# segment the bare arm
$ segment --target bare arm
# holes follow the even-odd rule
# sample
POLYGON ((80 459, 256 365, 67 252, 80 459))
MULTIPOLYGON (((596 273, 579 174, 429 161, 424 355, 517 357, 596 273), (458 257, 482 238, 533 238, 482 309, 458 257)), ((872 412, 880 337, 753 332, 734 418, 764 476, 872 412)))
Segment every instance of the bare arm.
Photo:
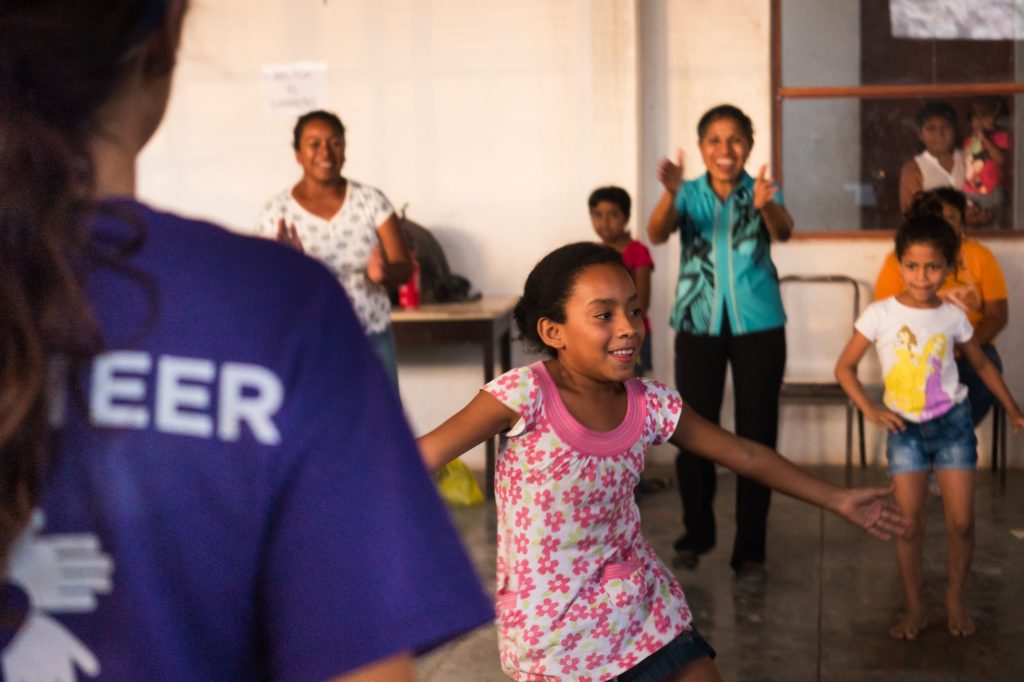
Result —
POLYGON ((786 494, 835 512, 878 538, 886 540, 905 531, 905 521, 897 508, 885 499, 890 495, 889 489, 846 489, 827 482, 812 475, 766 446, 736 436, 707 421, 686 405, 671 441, 675 445, 695 453, 786 494))
POLYGON ((900 416, 884 407, 873 404, 856 374, 857 366, 872 343, 864 335, 856 331, 836 363, 835 374, 837 380, 850 398, 870 421, 890 431, 901 431, 905 428, 905 424, 900 416))
POLYGON ((413 270, 411 255, 406 245, 396 216, 392 213, 382 224, 377 227, 377 233, 381 243, 381 250, 378 256, 371 256, 370 262, 367 267, 367 277, 372 281, 378 282, 388 286, 397 286, 407 281, 411 275, 413 270))
POLYGON ((1015 434, 1024 424, 1024 417, 999 372, 982 350, 976 339, 973 337, 966 342, 957 346, 963 355, 970 363, 984 383, 1004 407, 1011 425, 1015 434))
POLYGON ((333 678, 328 682, 376 682, 383 680, 398 682, 412 682, 415 678, 415 672, 411 656, 407 653, 403 653, 391 658, 371 663, 354 671, 333 678))
POLYGON ((1002 149, 992 141, 986 131, 979 131, 980 141, 984 149, 989 155, 992 161, 998 165, 1002 165, 1005 159, 1004 153, 1002 149))
POLYGON ((760 169, 754 183, 754 208, 760 212, 772 241, 785 242, 790 238, 794 225, 794 221, 784 206, 777 204, 773 200, 778 191, 778 184, 766 177, 767 164, 763 164, 760 169))
POLYGON ((901 213, 906 213, 909 209, 915 194, 923 189, 923 178, 919 167, 914 159, 909 159, 902 167, 900 176, 899 191, 900 209, 901 213))
POLYGON ((648 222, 647 231, 652 244, 661 244, 667 241, 674 229, 678 220, 678 213, 674 204, 674 195, 666 191, 662 195, 652 212, 648 222))
POLYGON ((1006 325, 1008 321, 1008 307, 1007 298, 994 300, 982 301, 982 319, 973 337, 979 345, 991 344, 994 339, 1006 325))
POLYGON ((788 240, 792 234, 794 226, 794 221, 784 206, 769 201, 760 211, 766 227, 772 240, 778 242, 784 242, 788 240))
POLYGON ((418 442, 425 465, 431 471, 435 471, 473 447, 500 433, 509 430, 519 420, 519 415, 507 407, 490 394, 481 390, 469 404, 434 430, 419 438, 418 442))
POLYGON ((681 149, 677 149, 677 161, 673 162, 667 158, 663 158, 659 161, 656 172, 657 179, 666 190, 653 210, 648 222, 647 231, 652 244, 660 244, 666 242, 674 229, 678 220, 678 213, 675 207, 675 197, 682 183, 683 173, 683 153, 681 149))

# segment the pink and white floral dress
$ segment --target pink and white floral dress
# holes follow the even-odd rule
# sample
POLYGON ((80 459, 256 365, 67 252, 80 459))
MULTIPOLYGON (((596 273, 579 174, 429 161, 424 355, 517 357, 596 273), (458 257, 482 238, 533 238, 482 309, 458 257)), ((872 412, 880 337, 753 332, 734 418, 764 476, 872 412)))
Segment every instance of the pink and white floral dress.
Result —
POLYGON ((657 381, 639 378, 626 381, 628 405, 624 421, 611 432, 595 432, 581 425, 568 412, 543 362, 506 372, 483 388, 522 417, 510 432, 496 462, 497 550, 497 616, 502 669, 515 680, 607 680, 636 665, 690 627, 692 618, 681 587, 642 536, 640 515, 633 496, 649 445, 665 442, 674 432, 683 406, 678 393, 657 381))

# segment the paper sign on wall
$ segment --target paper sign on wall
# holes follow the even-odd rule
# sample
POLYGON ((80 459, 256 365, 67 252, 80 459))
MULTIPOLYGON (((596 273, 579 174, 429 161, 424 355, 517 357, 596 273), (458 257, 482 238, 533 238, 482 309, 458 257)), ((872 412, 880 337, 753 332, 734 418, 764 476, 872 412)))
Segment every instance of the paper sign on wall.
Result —
POLYGON ((261 68, 261 84, 262 108, 265 114, 283 114, 291 116, 300 115, 314 109, 324 109, 327 105, 327 67, 325 62, 306 62, 266 65, 261 68))
POLYGON ((897 38, 926 39, 1011 40, 1020 40, 1024 35, 1024 0, 890 0, 890 12, 893 36, 897 38))

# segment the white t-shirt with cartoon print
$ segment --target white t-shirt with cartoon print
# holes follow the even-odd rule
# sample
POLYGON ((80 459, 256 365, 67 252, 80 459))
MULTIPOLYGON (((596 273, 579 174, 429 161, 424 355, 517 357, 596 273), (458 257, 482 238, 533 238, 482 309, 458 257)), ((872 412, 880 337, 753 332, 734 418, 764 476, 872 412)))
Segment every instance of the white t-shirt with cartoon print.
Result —
POLYGON ((883 401, 886 407, 913 422, 923 422, 940 416, 967 397, 967 388, 960 383, 953 351, 955 344, 964 342, 973 337, 973 330, 965 313, 955 305, 945 302, 934 308, 916 308, 904 305, 893 296, 871 304, 855 323, 856 330, 874 343, 882 366, 885 389, 883 401))
POLYGON ((367 278, 366 269, 371 250, 380 244, 376 229, 394 213, 393 206, 380 190, 346 178, 346 194, 341 209, 328 220, 309 212, 296 201, 290 188, 278 193, 264 205, 258 221, 257 232, 261 237, 276 238, 279 220, 284 219, 286 224, 294 226, 303 246, 305 253, 321 261, 341 282, 366 333, 374 334, 386 331, 390 326, 390 302, 386 287, 367 278))

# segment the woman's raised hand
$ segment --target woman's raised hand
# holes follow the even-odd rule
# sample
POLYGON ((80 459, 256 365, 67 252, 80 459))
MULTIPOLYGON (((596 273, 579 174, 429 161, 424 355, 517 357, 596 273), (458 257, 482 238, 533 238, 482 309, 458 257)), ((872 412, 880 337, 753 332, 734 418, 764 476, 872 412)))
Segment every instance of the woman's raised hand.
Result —
POLYGON ((683 154, 682 150, 677 148, 677 159, 675 163, 666 157, 664 157, 658 162, 656 175, 658 180, 663 186, 665 190, 674 196, 682 183, 683 173, 683 154))
POLYGON ((301 253, 304 253, 304 248, 301 240, 294 225, 288 225, 283 218, 278 220, 276 240, 295 249, 301 253))
POLYGON ((755 210, 760 210, 766 206, 774 197, 778 191, 778 185, 773 180, 766 178, 767 164, 763 164, 760 169, 754 183, 754 206, 755 210))

